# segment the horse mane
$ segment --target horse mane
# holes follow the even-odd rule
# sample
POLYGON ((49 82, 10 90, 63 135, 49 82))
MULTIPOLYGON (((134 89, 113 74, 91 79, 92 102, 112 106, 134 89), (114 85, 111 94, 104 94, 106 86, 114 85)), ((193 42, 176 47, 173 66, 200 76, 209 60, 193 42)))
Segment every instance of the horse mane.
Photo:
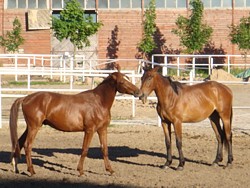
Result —
POLYGON ((169 76, 165 77, 168 81, 169 81, 170 85, 174 91, 177 95, 179 94, 179 90, 183 88, 183 84, 177 81, 173 81, 169 76))
POLYGON ((104 78, 104 79, 100 84, 99 82, 98 86, 105 84, 106 82, 110 82, 109 81, 112 77, 110 74, 108 77, 104 78))

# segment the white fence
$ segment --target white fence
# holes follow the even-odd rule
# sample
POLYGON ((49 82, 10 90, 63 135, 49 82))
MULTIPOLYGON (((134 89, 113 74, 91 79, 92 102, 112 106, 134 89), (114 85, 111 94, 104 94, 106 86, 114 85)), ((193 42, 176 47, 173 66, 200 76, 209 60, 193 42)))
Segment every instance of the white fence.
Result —
POLYGON ((161 64, 163 67, 162 74, 167 76, 169 68, 170 69, 177 69, 177 76, 180 76, 180 72, 183 70, 193 70, 193 78, 195 78, 197 68, 198 69, 205 69, 200 67, 207 67, 209 76, 211 73, 212 69, 218 66, 226 68, 228 73, 231 73, 232 68, 240 68, 244 69, 246 68, 250 68, 250 55, 245 56, 246 60, 246 62, 242 55, 184 55, 164 54, 156 54, 152 55, 152 64, 154 64, 156 58, 163 58, 163 64, 161 64), (201 63, 197 62, 197 59, 205 61, 201 63), (191 63, 187 63, 187 60, 191 61, 191 63))
MULTIPOLYGON (((105 59, 87 60, 82 56, 76 56, 76 61, 71 57, 63 55, 47 55, 19 54, 0 54, 0 60, 2 65, 0 68, 0 107, 1 105, 0 114, 0 129, 2 126, 2 98, 9 97, 20 97, 26 94, 18 94, 15 92, 22 92, 27 93, 45 90, 43 91, 66 92, 75 93, 83 91, 83 89, 75 89, 73 83, 75 77, 83 79, 86 77, 94 78, 95 77, 105 77, 114 70, 108 70, 100 69, 100 67, 105 67, 106 64, 113 62, 118 62, 123 68, 127 66, 123 62, 132 62, 134 69, 126 70, 122 70, 122 72, 127 74, 135 85, 137 79, 141 78, 142 68, 143 63, 151 63, 153 66, 158 64, 154 62, 155 57, 159 56, 164 57, 164 64, 160 64, 163 68, 163 72, 164 76, 168 73, 168 69, 172 68, 177 69, 177 73, 178 75, 186 64, 181 64, 180 58, 188 58, 192 57, 193 59, 192 69, 189 69, 191 73, 190 80, 184 82, 194 82, 195 72, 196 67, 195 60, 196 58, 200 58, 200 56, 190 55, 156 55, 158 54, 152 56, 152 62, 148 62, 140 59, 105 59), (53 78, 56 77, 60 79, 60 81, 69 83, 69 88, 63 89, 48 89, 32 88, 31 86, 32 76, 36 76, 53 78), (27 77, 27 85, 21 88, 17 87, 15 88, 3 87, 2 77, 11 75, 14 76, 16 81, 23 76, 27 77), (174 57, 177 59, 177 63, 173 64, 168 63, 168 57, 174 57), (9 60, 12 63, 8 63, 9 60)), ((135 103, 136 99, 132 96, 126 95, 120 95, 115 98, 121 100, 125 99, 132 100, 131 113, 134 118, 136 112, 135 103)), ((207 66, 211 68, 213 67, 213 54, 208 56, 202 56, 205 58, 210 58, 209 63, 207 66)), ((232 62, 228 60, 226 65, 229 71, 231 66, 237 66, 229 64, 232 62)), ((250 108, 249 106, 243 106, 241 107, 233 107, 236 108, 250 108)), ((246 82, 237 82, 237 84, 246 84, 246 82)), ((157 100, 156 97, 150 97, 151 100, 157 100)), ((230 59, 231 55, 227 55, 226 58, 230 59)), ((94 86, 92 82, 92 84, 92 89, 94 86)), ((249 65, 243 65, 248 67, 249 65)))
MULTIPOLYGON (((106 77, 115 70, 104 70, 99 68, 111 62, 115 62, 119 61, 119 63, 123 68, 123 62, 133 62, 135 69, 133 70, 121 70, 121 72, 126 74, 127 76, 131 78, 131 82, 135 85, 137 77, 138 78, 142 76, 136 71, 141 60, 132 59, 106 60, 101 59, 95 60, 85 60, 84 57, 78 56, 76 57, 76 61, 73 61, 73 57, 68 57, 57 55, 23 55, 8 55, 5 57, 4 55, 0 55, 0 59, 10 59, 14 64, 4 64, 0 69, 0 107, 1 105, 0 114, 0 129, 2 126, 2 98, 21 97, 27 94, 17 94, 17 92, 22 92, 27 93, 41 91, 63 92, 64 93, 70 92, 71 93, 76 93, 81 92, 88 89, 75 89, 73 84, 74 80, 80 78, 82 82, 85 77, 91 78, 100 77, 106 77), (31 85, 32 77, 34 76, 49 77, 50 79, 59 78, 63 82, 67 82, 70 87, 62 89, 40 88, 32 88, 31 85), (3 87, 3 76, 14 76, 16 81, 21 79, 21 77, 26 77, 27 84, 23 87, 14 87, 16 88, 3 87), (81 61, 82 61, 80 65, 75 63, 81 61), (49 61, 49 63, 47 62, 45 66, 45 61, 49 61), (20 60, 22 63, 20 64, 20 60)), ((119 94, 114 98, 117 100, 132 100, 131 113, 134 118, 135 115, 135 97, 128 95, 123 95, 119 94)), ((93 81, 91 84, 91 89, 95 86, 93 81)))

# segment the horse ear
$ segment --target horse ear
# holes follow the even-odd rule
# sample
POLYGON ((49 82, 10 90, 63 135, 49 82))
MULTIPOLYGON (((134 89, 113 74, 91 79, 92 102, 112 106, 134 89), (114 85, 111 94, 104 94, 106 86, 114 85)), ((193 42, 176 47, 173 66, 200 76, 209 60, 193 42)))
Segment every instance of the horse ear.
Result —
POLYGON ((160 66, 155 66, 153 70, 156 72, 158 72, 158 71, 160 68, 160 66))
POLYGON ((118 71, 119 73, 121 69, 121 68, 119 64, 115 63, 114 66, 118 71))
POLYGON ((117 77, 114 73, 110 75, 112 76, 111 77, 115 80, 117 79, 117 77))
POLYGON ((144 67, 143 65, 143 70, 146 71, 148 71, 152 69, 151 66, 150 67, 147 63, 144 67))

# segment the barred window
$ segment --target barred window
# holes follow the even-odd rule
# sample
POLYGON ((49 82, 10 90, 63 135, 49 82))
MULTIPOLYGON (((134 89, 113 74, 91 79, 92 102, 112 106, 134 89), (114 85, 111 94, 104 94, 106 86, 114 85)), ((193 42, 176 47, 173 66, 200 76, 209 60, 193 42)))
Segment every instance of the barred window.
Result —
MULTIPOLYGON (((205 8, 231 8, 232 6, 232 1, 234 0, 202 0, 203 3, 205 8)), ((235 0, 235 7, 238 8, 243 8, 250 7, 250 0, 235 0)))
POLYGON ((47 0, 7 0, 7 8, 10 9, 48 9, 48 5, 47 0))

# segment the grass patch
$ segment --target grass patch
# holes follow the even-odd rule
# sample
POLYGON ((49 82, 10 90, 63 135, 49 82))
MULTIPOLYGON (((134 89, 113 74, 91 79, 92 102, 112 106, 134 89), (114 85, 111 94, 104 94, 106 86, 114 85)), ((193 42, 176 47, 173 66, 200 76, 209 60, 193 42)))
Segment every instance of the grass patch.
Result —
MULTIPOLYGON (((70 83, 59 82, 55 82, 41 81, 31 81, 31 83, 29 84, 34 85, 65 85, 70 83)), ((14 85, 19 86, 27 85, 29 83, 26 81, 12 81, 8 82, 10 85, 14 85)))

